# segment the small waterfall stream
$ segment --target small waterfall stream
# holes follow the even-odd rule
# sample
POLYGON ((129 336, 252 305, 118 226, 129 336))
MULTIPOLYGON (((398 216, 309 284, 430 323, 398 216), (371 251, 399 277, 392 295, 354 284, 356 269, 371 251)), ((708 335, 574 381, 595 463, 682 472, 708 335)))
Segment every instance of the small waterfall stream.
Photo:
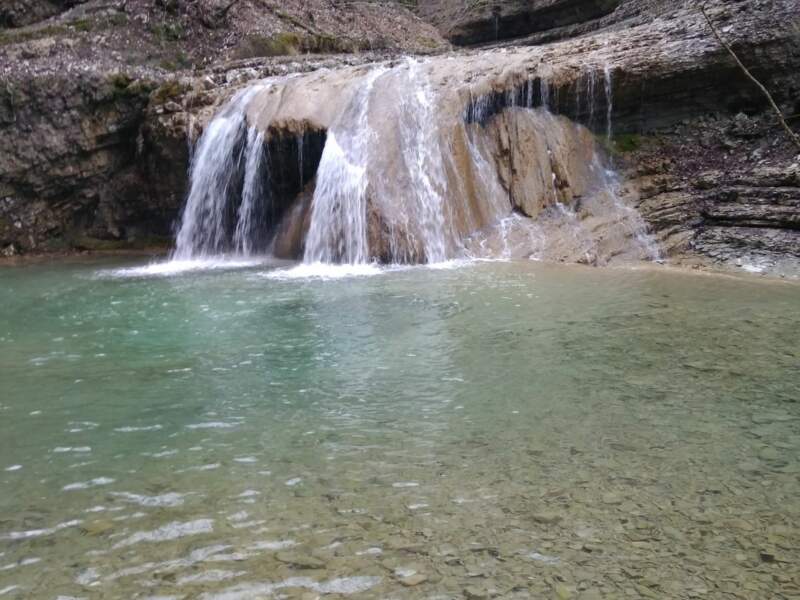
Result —
MULTIPOLYGON (((497 93, 474 95, 468 86, 445 86, 427 62, 407 59, 392 66, 375 66, 344 74, 333 72, 259 83, 239 92, 209 123, 198 142, 190 171, 190 189, 177 235, 174 259, 181 260, 219 256, 249 257, 268 254, 315 263, 367 264, 373 262, 436 263, 459 257, 519 257, 596 262, 622 254, 654 260, 659 254, 638 213, 621 200, 619 178, 602 163, 601 152, 588 129, 555 114, 563 104, 560 88, 543 75, 497 93), (277 135, 295 140, 292 157, 272 146, 277 135), (309 152, 304 137, 311 130, 322 136, 320 153, 309 152), (285 171, 294 160, 299 176, 287 179, 285 171)), ((589 126, 594 127, 599 103, 605 108, 604 137, 612 137, 613 83, 610 67, 588 68, 576 84, 574 104, 589 126)))
POLYGON ((192 157, 189 177, 190 188, 176 240, 175 259, 183 260, 220 254, 229 249, 229 238, 233 234, 238 253, 248 254, 253 250, 251 240, 257 233, 256 205, 263 201, 264 190, 260 185, 258 172, 262 164, 263 136, 252 127, 247 133, 247 142, 242 144, 242 132, 248 129, 244 110, 250 99, 263 88, 257 85, 248 88, 236 95, 228 104, 207 126, 192 157), (229 200, 230 193, 241 193, 243 202, 235 211, 229 200), (233 190, 243 166, 245 186, 243 190, 233 190))
POLYGON ((377 68, 366 79, 343 113, 330 129, 317 172, 317 183, 313 198, 310 226, 306 240, 304 262, 341 263, 356 264, 368 262, 367 217, 367 166, 370 148, 370 131, 367 119, 369 100, 375 82, 384 72, 377 68))

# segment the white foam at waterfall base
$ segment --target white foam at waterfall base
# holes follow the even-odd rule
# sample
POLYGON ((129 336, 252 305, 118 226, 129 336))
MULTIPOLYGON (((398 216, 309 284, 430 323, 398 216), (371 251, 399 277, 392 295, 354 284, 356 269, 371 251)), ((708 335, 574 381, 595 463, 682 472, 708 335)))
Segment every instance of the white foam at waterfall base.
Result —
POLYGON ((276 261, 270 257, 244 258, 209 257, 205 258, 156 262, 141 266, 116 269, 101 272, 100 276, 109 276, 115 278, 132 278, 165 277, 200 271, 227 270, 249 268, 262 266, 267 263, 276 261))
POLYGON ((341 264, 316 262, 312 263, 300 263, 293 267, 277 269, 257 274, 267 279, 288 281, 293 280, 330 280, 369 277, 399 272, 419 269, 446 270, 462 268, 484 262, 493 262, 506 260, 502 258, 492 259, 472 256, 430 263, 413 264, 400 264, 396 263, 385 265, 374 263, 341 264))
POLYGON ((374 263, 339 264, 319 262, 303 263, 287 269, 279 269, 260 274, 269 279, 280 280, 315 279, 338 279, 356 277, 367 277, 379 275, 387 271, 374 263))

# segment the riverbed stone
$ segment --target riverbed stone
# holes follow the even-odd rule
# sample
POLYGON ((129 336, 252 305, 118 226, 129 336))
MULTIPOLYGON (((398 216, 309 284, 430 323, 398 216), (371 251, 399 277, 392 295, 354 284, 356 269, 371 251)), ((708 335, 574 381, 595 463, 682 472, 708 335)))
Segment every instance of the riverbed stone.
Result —
POLYGON ((399 577, 398 576, 398 580, 404 587, 414 587, 428 581, 428 576, 422 573, 415 573, 399 577))
POLYGON ((563 519, 563 515, 553 512, 535 512, 531 517, 535 522, 548 525, 552 525, 560 523, 563 519))
POLYGON ((324 561, 309 554, 304 554, 297 552, 290 552, 283 551, 276 553, 275 558, 279 561, 299 569, 320 569, 324 568, 326 564, 324 561))
POLYGON ((114 524, 111 520, 105 519, 100 519, 98 520, 94 520, 84 524, 81 528, 87 535, 96 536, 106 534, 114 529, 114 524))

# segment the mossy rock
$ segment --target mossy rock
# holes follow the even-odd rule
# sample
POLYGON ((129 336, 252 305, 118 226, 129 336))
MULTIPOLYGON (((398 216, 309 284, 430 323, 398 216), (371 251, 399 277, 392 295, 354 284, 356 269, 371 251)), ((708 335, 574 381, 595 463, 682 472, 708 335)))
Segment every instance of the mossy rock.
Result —
POLYGON ((629 153, 637 151, 641 146, 644 140, 639 134, 619 134, 612 137, 612 150, 617 153, 629 153))
POLYGON ((130 84, 132 83, 133 79, 125 73, 118 72, 110 75, 109 78, 109 83, 116 89, 120 90, 127 89, 130 84))
POLYGON ((440 42, 432 38, 428 37, 422 37, 417 40, 417 44, 424 50, 434 50, 438 49, 442 46, 440 42))
POLYGON ((111 99, 132 99, 137 97, 146 98, 151 93, 155 86, 153 82, 145 80, 136 80, 124 73, 120 72, 116 72, 108 76, 108 82, 111 88, 111 99))
POLYGON ((300 36, 293 33, 283 33, 270 37, 255 34, 246 36, 243 38, 234 52, 234 58, 239 59, 262 57, 267 57, 289 55, 295 55, 301 52, 302 45, 300 36))
POLYGON ((162 41, 172 41, 172 42, 184 40, 186 39, 188 35, 186 30, 180 22, 160 22, 152 25, 150 29, 157 38, 162 41))
POLYGON ((95 24, 94 22, 88 19, 79 19, 69 23, 69 25, 77 31, 86 32, 90 31, 94 28, 95 24))
POLYGON ((179 50, 169 58, 164 58, 157 64, 164 70, 172 72, 189 69, 192 65, 191 59, 184 52, 179 50))
POLYGON ((154 103, 158 104, 162 104, 168 101, 178 98, 187 91, 189 90, 189 86, 177 80, 169 80, 156 89, 151 98, 154 103))

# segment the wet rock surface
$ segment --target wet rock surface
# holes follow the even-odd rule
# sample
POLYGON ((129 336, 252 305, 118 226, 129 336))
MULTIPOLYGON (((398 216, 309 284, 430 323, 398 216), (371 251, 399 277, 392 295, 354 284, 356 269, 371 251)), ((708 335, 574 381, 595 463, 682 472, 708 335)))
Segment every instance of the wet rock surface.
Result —
POLYGON ((754 272, 797 276, 800 254, 800 156, 783 135, 771 115, 761 115, 751 118, 740 113, 731 117, 703 117, 641 136, 622 137, 617 142, 629 145, 629 151, 619 153, 619 161, 634 165, 629 173, 630 184, 637 189, 639 211, 650 224, 666 254, 679 262, 689 264, 709 264, 754 272), (747 126, 747 133, 742 135, 742 123, 747 126))
POLYGON ((0 118, 0 143, 5 147, 0 163, 0 239, 24 250, 49 249, 57 250, 60 246, 87 247, 107 241, 169 235, 169 205, 152 202, 137 188, 142 180, 137 163, 139 152, 137 138, 144 121, 144 111, 154 84, 149 80, 85 74, 67 80, 58 76, 4 81, 0 101, 4 109, 0 118))

